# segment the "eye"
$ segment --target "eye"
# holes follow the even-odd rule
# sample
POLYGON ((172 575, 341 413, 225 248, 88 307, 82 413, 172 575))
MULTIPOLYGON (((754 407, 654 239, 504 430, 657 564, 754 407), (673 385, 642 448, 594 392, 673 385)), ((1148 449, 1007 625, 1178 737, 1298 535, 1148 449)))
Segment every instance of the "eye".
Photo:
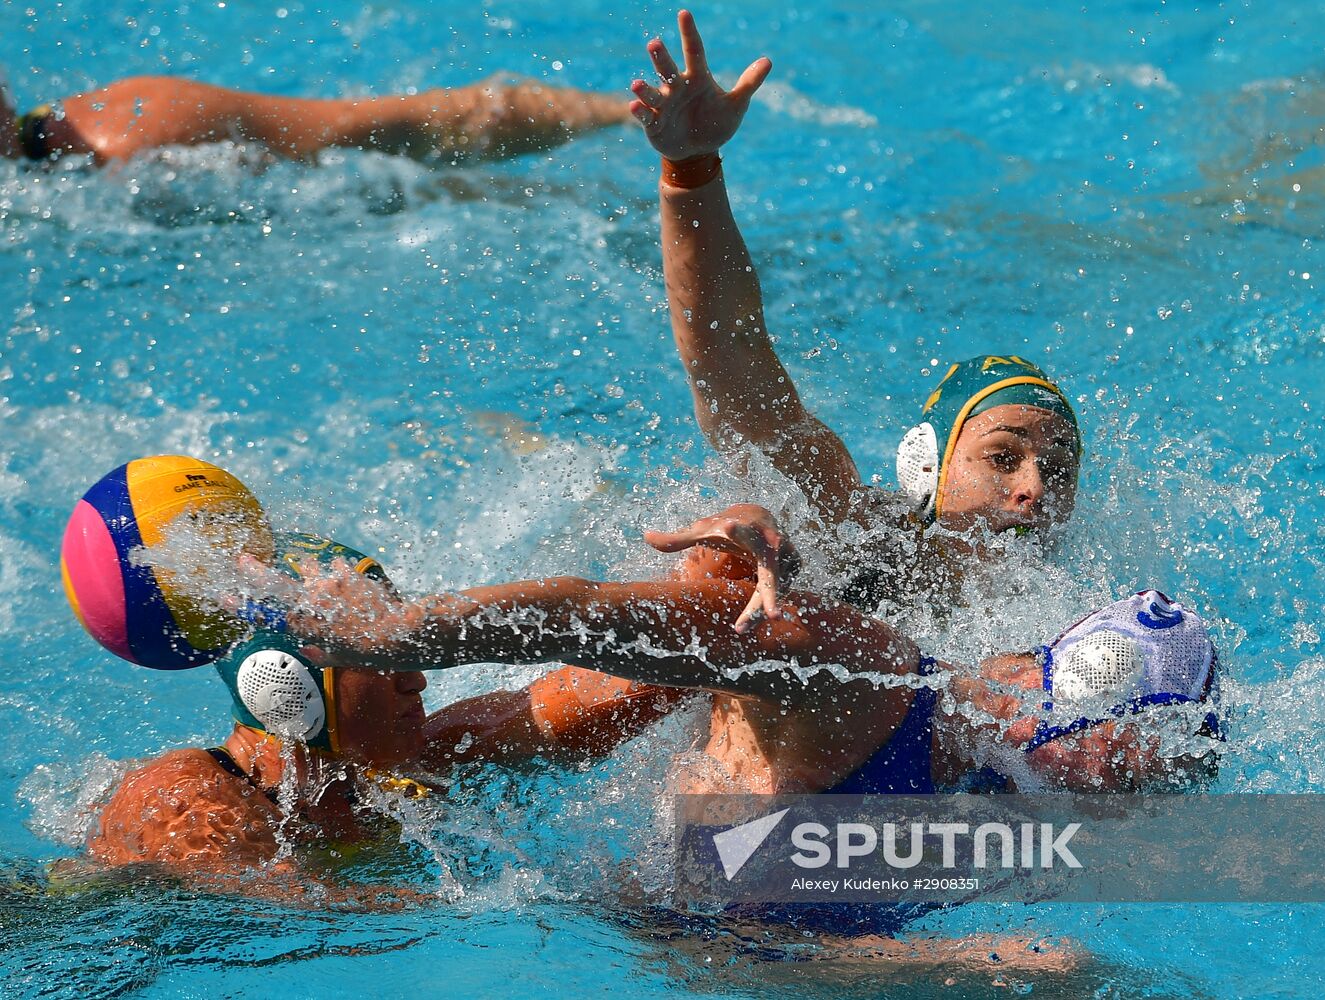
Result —
POLYGON ((1019 462, 1019 457, 1016 453, 1008 451, 997 451, 986 455, 987 459, 993 468, 1000 473, 1014 472, 1019 462))
POLYGON ((1057 486, 1062 486, 1074 480, 1076 468, 1074 456, 1051 454, 1041 457, 1038 463, 1042 477, 1046 483, 1051 483, 1057 486))

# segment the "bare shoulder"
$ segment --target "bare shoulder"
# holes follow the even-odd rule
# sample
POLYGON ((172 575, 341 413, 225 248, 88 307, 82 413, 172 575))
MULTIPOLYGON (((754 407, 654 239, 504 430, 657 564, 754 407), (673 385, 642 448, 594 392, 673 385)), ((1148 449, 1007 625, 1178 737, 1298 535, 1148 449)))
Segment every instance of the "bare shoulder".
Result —
POLYGON ((94 858, 107 864, 157 863, 179 868, 205 868, 262 863, 276 854, 275 832, 278 813, 268 799, 249 784, 223 771, 206 751, 191 749, 170 752, 129 771, 100 817, 88 846, 94 858))

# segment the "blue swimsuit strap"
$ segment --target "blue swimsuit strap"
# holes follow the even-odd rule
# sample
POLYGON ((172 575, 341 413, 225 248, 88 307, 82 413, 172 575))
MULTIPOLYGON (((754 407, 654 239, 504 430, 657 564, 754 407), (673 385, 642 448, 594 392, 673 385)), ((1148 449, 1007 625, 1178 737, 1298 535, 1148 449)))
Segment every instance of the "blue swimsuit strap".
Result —
MULTIPOLYGON (((937 704, 937 691, 927 685, 916 688, 909 711, 889 740, 849 775, 827 790, 825 794, 926 794, 935 791, 932 778, 932 750, 933 714, 937 704)), ((920 677, 931 676, 936 672, 937 662, 933 657, 921 656, 916 672, 920 677)))

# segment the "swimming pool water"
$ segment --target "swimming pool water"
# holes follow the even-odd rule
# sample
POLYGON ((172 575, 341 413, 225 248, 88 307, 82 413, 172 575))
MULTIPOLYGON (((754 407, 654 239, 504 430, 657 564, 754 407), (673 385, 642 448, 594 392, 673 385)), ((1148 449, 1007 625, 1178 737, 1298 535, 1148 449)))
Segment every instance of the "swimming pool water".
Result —
MULTIPOLYGON (((688 746, 696 717, 674 719, 597 766, 541 774, 469 773, 451 800, 410 827, 419 842, 389 872, 425 885, 461 885, 462 900, 396 915, 306 912, 147 887, 36 897, 23 893, 42 861, 76 854, 76 798, 112 773, 109 762, 217 740, 229 723, 211 671, 161 675, 117 663, 83 636, 59 592, 58 541, 72 503, 95 477, 135 455, 186 451, 230 467, 268 502, 276 519, 378 552, 401 584, 417 591, 557 572, 629 575, 661 568, 637 537, 741 494, 698 437, 668 330, 657 246, 654 159, 635 130, 621 127, 542 155, 455 169, 351 152, 329 152, 316 165, 277 163, 229 146, 166 152, 109 169, 0 167, 0 995, 236 996, 274 987, 290 997, 460 995, 875 995, 911 990, 867 969, 766 962, 739 943, 670 936, 621 902, 623 886, 652 885, 666 759, 688 746)), ((791 11, 735 0, 695 10, 720 80, 767 53, 775 70, 726 155, 727 174, 783 358, 811 407, 843 436, 865 473, 891 484, 891 450, 944 361, 997 350, 1040 358, 1080 401, 1088 449, 1080 513, 1062 548, 956 624, 938 625, 919 608, 910 624, 934 648, 959 653, 1034 638, 1037 621, 1068 619, 1091 601, 1149 583, 1190 600, 1217 623, 1234 726, 1220 791, 1321 791, 1325 501, 1320 447, 1325 341, 1319 306, 1325 70, 1317 5, 1114 3, 1080 6, 829 2, 791 11)), ((22 107, 133 74, 178 73, 240 88, 325 96, 461 84, 501 71, 621 93, 645 69, 644 40, 675 28, 666 4, 462 4, 0 3, 0 62, 22 107)), ((1083 988, 1109 995, 1314 996, 1325 976, 1313 907, 970 907, 926 921, 925 934, 988 929, 1075 937, 1098 959, 1083 988)), ((432 678, 431 704, 530 677, 530 671, 472 668, 432 678)))

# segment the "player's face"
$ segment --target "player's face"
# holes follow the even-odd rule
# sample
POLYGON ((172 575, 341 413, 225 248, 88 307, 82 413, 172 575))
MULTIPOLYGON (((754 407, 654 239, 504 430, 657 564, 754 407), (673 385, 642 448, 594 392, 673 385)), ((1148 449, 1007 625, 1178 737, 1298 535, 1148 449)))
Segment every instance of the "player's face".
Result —
POLYGON ((421 694, 427 683, 423 673, 415 671, 388 672, 355 668, 340 668, 335 671, 335 702, 341 753, 349 759, 383 768, 398 766, 416 756, 423 747, 423 724, 426 719, 421 694))
POLYGON ((968 420, 962 427, 948 469, 940 499, 940 524, 959 532, 980 526, 996 532, 1017 528, 1039 531, 1067 521, 1075 506, 1079 462, 1076 433, 1070 422, 1058 413, 1032 406, 1011 404, 994 407, 968 420))

